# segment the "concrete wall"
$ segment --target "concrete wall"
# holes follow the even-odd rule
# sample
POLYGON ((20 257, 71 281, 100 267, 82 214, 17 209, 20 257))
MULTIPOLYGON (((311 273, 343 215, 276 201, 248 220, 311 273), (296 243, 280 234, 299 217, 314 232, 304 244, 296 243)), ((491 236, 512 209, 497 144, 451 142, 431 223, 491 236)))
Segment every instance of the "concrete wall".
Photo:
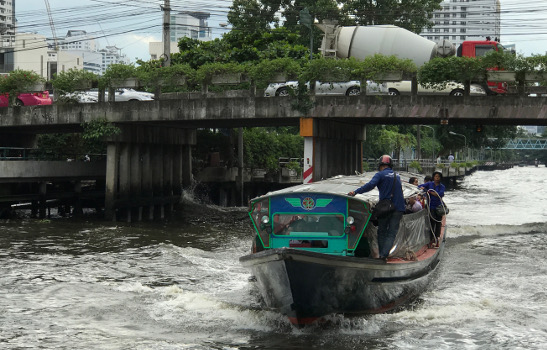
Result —
POLYGON ((106 175, 106 162, 77 162, 55 161, 0 161, 0 182, 28 182, 49 179, 63 179, 67 178, 90 179, 103 179, 106 175))
POLYGON ((214 94, 180 94, 178 99, 143 102, 128 102, 84 104, 72 106, 62 105, 0 109, 0 130, 5 127, 19 126, 28 131, 37 130, 41 132, 61 131, 65 128, 79 128, 81 123, 104 118, 115 123, 154 123, 188 128, 207 127, 225 127, 291 125, 298 125, 300 117, 309 116, 320 118, 335 119, 343 123, 372 124, 439 124, 443 119, 452 124, 464 124, 475 123, 484 125, 499 124, 522 125, 547 125, 546 97, 489 96, 485 97, 395 96, 315 97, 315 107, 306 115, 293 109, 290 98, 277 98, 251 97, 247 91, 248 96, 220 97, 214 94))

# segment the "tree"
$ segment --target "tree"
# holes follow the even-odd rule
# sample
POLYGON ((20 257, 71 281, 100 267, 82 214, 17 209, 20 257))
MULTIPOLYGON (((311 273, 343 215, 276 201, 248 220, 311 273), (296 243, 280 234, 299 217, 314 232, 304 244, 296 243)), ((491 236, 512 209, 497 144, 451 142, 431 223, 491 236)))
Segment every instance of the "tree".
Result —
POLYGON ((432 23, 430 19, 433 15, 433 11, 441 9, 440 4, 443 0, 384 0, 380 1, 362 0, 349 0, 343 1, 342 12, 347 19, 344 25, 369 25, 392 24, 406 29, 419 34, 425 28, 432 28, 432 23))
MULTIPOLYGON (((443 0, 384 0, 380 1, 366 0, 296 0, 292 1, 286 0, 235 0, 229 11, 228 20, 232 25, 234 30, 245 32, 267 31, 269 28, 282 26, 294 33, 300 34, 304 45, 309 41, 309 29, 300 23, 300 11, 307 8, 313 19, 322 23, 326 20, 334 21, 342 25, 364 25, 393 24, 417 33, 421 32, 423 28, 428 28, 432 27, 431 19, 433 11, 441 9, 440 4, 443 0)), ((320 44, 318 40, 314 40, 316 48, 320 44)), ((315 35, 320 35, 319 31, 314 31, 315 35)))

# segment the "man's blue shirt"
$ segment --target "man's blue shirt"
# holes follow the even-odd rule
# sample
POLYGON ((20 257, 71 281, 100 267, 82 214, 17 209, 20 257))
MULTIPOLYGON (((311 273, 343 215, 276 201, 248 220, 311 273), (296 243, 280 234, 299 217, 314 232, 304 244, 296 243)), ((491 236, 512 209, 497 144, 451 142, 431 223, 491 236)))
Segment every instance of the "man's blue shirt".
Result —
MULTIPOLYGON (((435 186, 435 182, 431 181, 418 186, 420 188, 422 188, 426 190, 435 190, 441 198, 444 197, 445 190, 445 186, 441 183, 439 185, 435 186)), ((430 199, 430 209, 434 209, 441 204, 441 199, 440 199, 436 196, 432 194, 429 195, 430 199)))
MULTIPOLYGON (((356 194, 368 192, 374 188, 378 186, 379 194, 379 200, 386 199, 391 199, 391 194, 392 188, 394 184, 394 176, 395 174, 391 168, 385 168, 384 170, 377 172, 369 182, 354 191, 356 194)), ((399 176, 397 176, 397 180, 395 182, 395 187, 393 190, 393 201, 397 210, 403 212, 405 211, 405 202, 404 197, 402 192, 401 181, 399 176)))

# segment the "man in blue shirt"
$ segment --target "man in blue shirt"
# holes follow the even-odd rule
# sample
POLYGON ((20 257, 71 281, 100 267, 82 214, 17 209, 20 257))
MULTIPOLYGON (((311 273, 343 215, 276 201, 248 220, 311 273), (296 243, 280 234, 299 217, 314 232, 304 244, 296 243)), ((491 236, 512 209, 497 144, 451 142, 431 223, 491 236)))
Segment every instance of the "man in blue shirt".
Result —
POLYGON ((440 236, 440 232, 442 224, 442 215, 440 218, 436 213, 436 208, 441 205, 442 201, 442 197, 444 197, 445 190, 445 186, 441 183, 442 177, 442 173, 438 171, 435 171, 432 176, 434 181, 427 182, 423 184, 418 186, 418 187, 427 191, 429 197, 430 217, 430 221, 436 240, 440 236))
POLYGON ((379 200, 386 199, 391 199, 395 205, 396 210, 388 215, 378 218, 378 229, 377 233, 378 237, 379 254, 379 258, 384 259, 388 257, 396 237, 399 227, 400 221, 405 210, 405 202, 402 190, 400 177, 395 174, 392 169, 392 161, 391 157, 387 155, 383 155, 379 160, 379 170, 368 183, 355 190, 348 193, 349 196, 354 196, 357 194, 368 192, 377 186, 379 191, 379 200), (393 198, 390 197, 393 191, 393 198), (394 182, 394 176, 396 176, 396 180, 394 182))

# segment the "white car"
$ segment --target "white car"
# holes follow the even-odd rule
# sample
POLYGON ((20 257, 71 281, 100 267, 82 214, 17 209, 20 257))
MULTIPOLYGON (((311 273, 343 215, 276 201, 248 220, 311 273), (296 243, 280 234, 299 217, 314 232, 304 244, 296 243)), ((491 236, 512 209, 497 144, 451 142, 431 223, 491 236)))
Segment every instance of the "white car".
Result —
MULTIPOLYGON (((360 95, 360 81, 355 81, 341 82, 323 82, 317 81, 315 87, 315 94, 320 95, 340 95, 353 96, 360 95)), ((289 96, 289 89, 298 89, 298 81, 290 81, 283 83, 272 83, 264 90, 264 97, 283 96, 289 96)), ((388 93, 387 85, 385 83, 381 84, 371 81, 367 81, 366 90, 367 95, 387 95, 388 93)), ((309 90, 309 83, 306 84, 309 90)))
MULTIPOLYGON (((119 88, 115 90, 115 102, 132 101, 154 101, 154 94, 146 92, 137 91, 129 88, 119 88)), ((98 89, 92 89, 85 92, 85 95, 98 100, 98 89)), ((105 101, 108 101, 108 90, 105 93, 105 101)))
MULTIPOLYGON (((420 84, 418 84, 418 95, 441 95, 460 96, 464 96, 464 85, 456 83, 449 83, 445 89, 440 89, 427 88, 420 84)), ((399 82, 391 82, 387 83, 389 95, 395 96, 400 95, 411 95, 411 81, 401 81, 399 82)), ((472 84, 470 86, 470 95, 478 96, 479 95, 486 95, 486 93, 480 85, 472 84)))

